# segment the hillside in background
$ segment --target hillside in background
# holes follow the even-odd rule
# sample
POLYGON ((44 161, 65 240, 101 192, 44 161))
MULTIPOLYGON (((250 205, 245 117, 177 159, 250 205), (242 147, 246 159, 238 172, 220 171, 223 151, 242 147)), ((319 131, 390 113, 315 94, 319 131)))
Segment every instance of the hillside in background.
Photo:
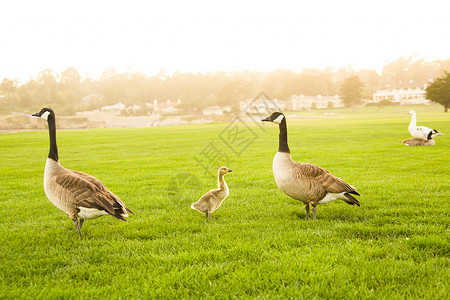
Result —
POLYGON ((50 106, 58 111, 59 115, 73 115, 77 112, 98 109, 106 105, 112 105, 120 102, 128 106, 139 105, 141 110, 133 112, 138 115, 146 115, 150 110, 144 105, 153 103, 155 99, 163 103, 169 100, 181 102, 180 109, 186 112, 197 111, 212 105, 222 105, 237 106, 239 101, 249 99, 263 91, 272 98, 287 100, 293 95, 332 96, 339 94, 339 88, 348 77, 357 76, 364 85, 364 97, 368 99, 377 89, 394 88, 423 87, 433 79, 439 76, 445 71, 450 71, 450 59, 433 61, 410 57, 398 59, 384 66, 380 74, 373 70, 354 70, 350 67, 336 70, 330 69, 305 69, 299 72, 282 69, 271 72, 255 72, 251 71, 206 73, 176 73, 168 75, 163 71, 153 77, 142 73, 120 73, 113 69, 105 70, 99 78, 82 78, 74 67, 70 67, 59 74, 49 69, 44 70, 24 83, 14 79, 4 78, 0 85, 0 114, 4 115, 13 112, 31 112, 46 106, 50 106))

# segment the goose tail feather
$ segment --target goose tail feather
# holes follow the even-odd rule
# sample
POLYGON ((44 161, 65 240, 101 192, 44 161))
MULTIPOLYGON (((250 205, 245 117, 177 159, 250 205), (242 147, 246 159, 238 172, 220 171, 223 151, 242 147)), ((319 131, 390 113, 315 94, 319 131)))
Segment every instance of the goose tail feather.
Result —
POLYGON ((353 194, 358 196, 362 196, 355 190, 348 193, 353 194))
MULTIPOLYGON (((356 204, 357 206, 361 206, 359 201, 351 195, 349 193, 345 193, 344 196, 348 199, 344 199, 345 202, 350 205, 354 205, 356 204)), ((356 192, 351 192, 354 194, 360 195, 356 192)))

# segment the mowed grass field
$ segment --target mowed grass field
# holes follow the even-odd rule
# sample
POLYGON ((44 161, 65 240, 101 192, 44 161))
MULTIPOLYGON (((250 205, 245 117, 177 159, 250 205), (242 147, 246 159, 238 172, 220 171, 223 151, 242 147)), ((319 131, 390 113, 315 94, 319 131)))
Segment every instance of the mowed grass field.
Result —
POLYGON ((355 110, 330 110, 327 118, 316 118, 325 111, 297 114, 308 119, 293 118, 288 112, 288 139, 294 161, 317 164, 358 188, 362 207, 353 207, 339 200, 318 206, 317 220, 305 220, 304 204, 290 198, 277 189, 272 173, 272 159, 278 148, 278 127, 273 124, 257 124, 250 121, 187 126, 129 129, 63 130, 57 132, 60 161, 63 166, 88 173, 98 178, 136 213, 123 222, 108 216, 85 222, 82 229, 84 236, 80 239, 72 221, 46 198, 43 189, 43 171, 49 147, 48 131, 0 134, 0 265, 0 298, 147 299, 201 298, 326 299, 449 299, 450 127, 450 113, 444 114, 441 106, 415 107, 418 114, 418 124, 438 129, 446 134, 437 138, 435 147, 406 147, 400 141, 408 137, 409 107, 369 108, 355 110), (205 216, 189 208, 190 204, 216 185, 216 178, 206 174, 205 170, 215 174, 219 164, 235 170, 225 177, 231 193, 209 222, 205 216))

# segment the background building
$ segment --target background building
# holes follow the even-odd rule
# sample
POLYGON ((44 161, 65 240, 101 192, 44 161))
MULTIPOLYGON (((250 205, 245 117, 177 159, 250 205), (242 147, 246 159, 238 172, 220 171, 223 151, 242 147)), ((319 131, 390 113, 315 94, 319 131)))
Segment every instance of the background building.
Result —
POLYGON ((338 95, 332 96, 323 96, 319 95, 315 96, 295 95, 292 95, 290 100, 289 100, 288 104, 289 109, 296 111, 303 110, 319 109, 326 108, 344 107, 344 104, 342 100, 338 95))
POLYGON ((426 99, 426 94, 425 90, 417 87, 413 88, 408 88, 404 89, 402 88, 398 89, 380 90, 373 94, 373 100, 368 102, 376 103, 384 100, 388 100, 392 102, 396 102, 401 105, 422 104, 429 104, 432 102, 426 99))

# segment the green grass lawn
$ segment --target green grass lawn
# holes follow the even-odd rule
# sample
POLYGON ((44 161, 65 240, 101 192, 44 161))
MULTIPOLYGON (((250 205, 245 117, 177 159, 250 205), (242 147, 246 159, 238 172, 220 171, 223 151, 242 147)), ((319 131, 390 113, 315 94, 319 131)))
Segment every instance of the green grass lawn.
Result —
MULTIPOLYGON (((62 166, 88 173, 98 178, 136 213, 123 222, 108 216, 86 221, 82 229, 84 236, 80 239, 72 221, 46 198, 43 189, 43 173, 49 145, 47 131, 0 134, 0 251, 0 298, 67 298, 76 299, 99 298, 167 298, 250 298, 279 299, 291 298, 392 299, 416 298, 425 299, 449 299, 450 114, 443 113, 442 107, 415 107, 418 114, 418 124, 438 129, 446 134, 437 138, 435 147, 406 147, 400 141, 408 137, 409 107, 400 107, 329 110, 328 118, 288 119, 288 139, 294 161, 317 164, 358 188, 361 207, 350 206, 339 200, 318 206, 317 220, 305 220, 304 204, 290 198, 277 189, 272 174, 272 160, 278 146, 278 129, 276 125, 234 122, 203 125, 132 129, 64 130, 56 132, 62 166), (189 208, 190 204, 216 185, 216 178, 204 172, 214 173, 221 164, 235 170, 225 178, 231 190, 229 196, 208 222, 205 216, 189 208), (243 139, 233 136, 236 128, 243 139)), ((323 111, 296 114, 307 117, 322 116, 323 111)))

